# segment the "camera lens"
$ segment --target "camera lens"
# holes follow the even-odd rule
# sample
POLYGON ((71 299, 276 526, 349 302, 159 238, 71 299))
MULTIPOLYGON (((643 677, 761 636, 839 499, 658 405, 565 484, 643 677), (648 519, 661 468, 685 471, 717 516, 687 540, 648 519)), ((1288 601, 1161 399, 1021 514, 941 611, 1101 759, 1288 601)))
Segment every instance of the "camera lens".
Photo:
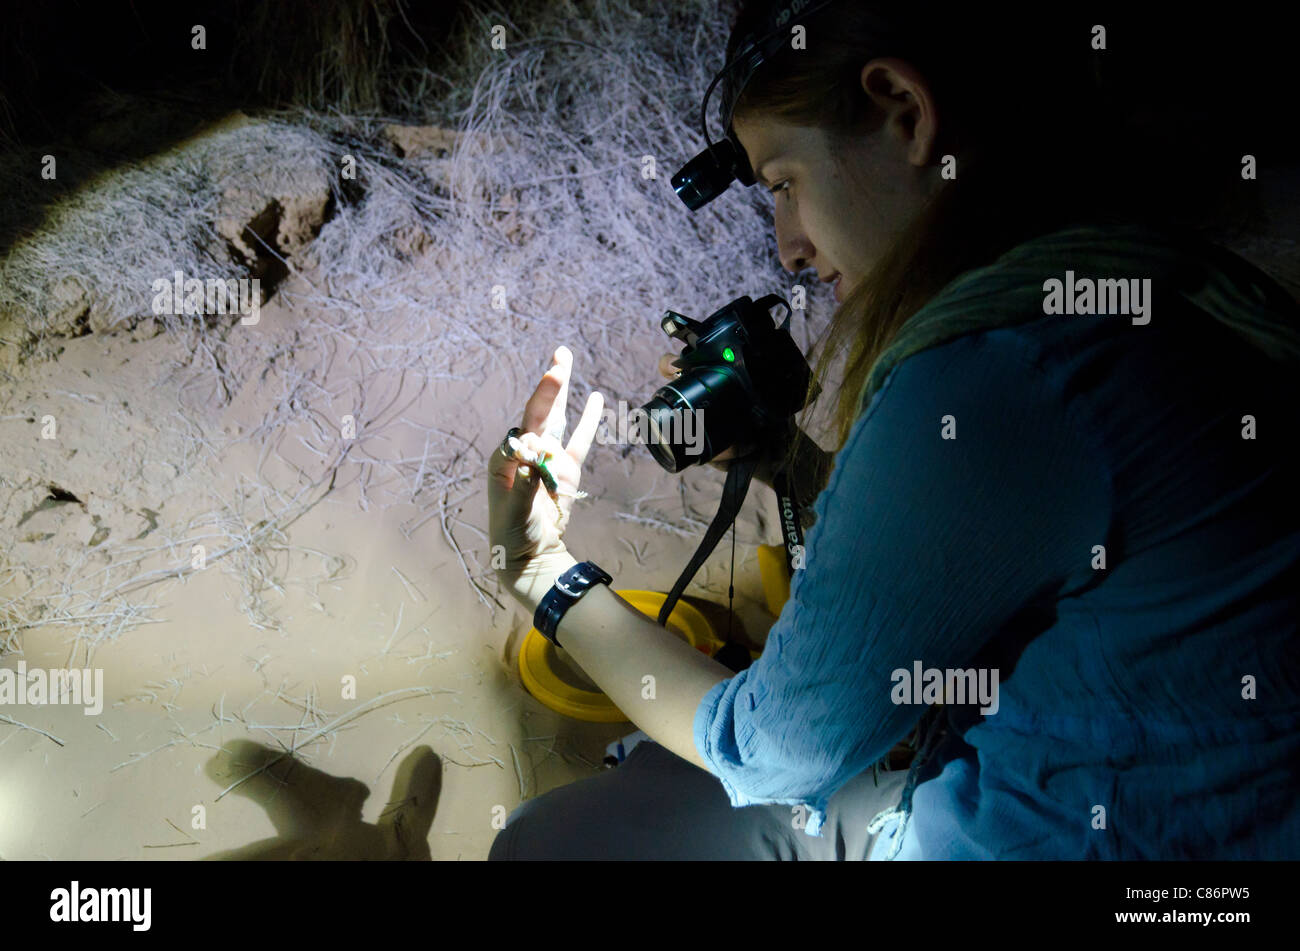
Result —
POLYGON ((745 404, 744 390, 734 371, 724 367, 710 366, 694 369, 659 389, 642 409, 646 418, 646 443, 656 461, 668 471, 676 473, 692 465, 704 464, 737 442, 751 415, 745 404))
POLYGON ((651 453, 659 464, 670 472, 680 472, 688 463, 679 459, 678 455, 674 453, 672 444, 660 437, 664 427, 661 422, 666 418, 671 418, 673 405, 667 400, 656 394, 644 408, 650 430, 647 446, 651 453))

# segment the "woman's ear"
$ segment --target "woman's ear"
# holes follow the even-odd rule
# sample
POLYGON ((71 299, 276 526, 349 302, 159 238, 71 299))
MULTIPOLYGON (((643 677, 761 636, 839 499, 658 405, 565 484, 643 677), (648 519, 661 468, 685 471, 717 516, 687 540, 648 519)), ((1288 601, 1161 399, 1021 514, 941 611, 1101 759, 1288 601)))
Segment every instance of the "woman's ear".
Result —
POLYGON ((922 74, 906 61, 895 58, 879 58, 866 63, 861 74, 862 88, 884 115, 884 125, 906 149, 906 159, 911 165, 924 166, 931 163, 938 130, 938 118, 932 91, 922 74))

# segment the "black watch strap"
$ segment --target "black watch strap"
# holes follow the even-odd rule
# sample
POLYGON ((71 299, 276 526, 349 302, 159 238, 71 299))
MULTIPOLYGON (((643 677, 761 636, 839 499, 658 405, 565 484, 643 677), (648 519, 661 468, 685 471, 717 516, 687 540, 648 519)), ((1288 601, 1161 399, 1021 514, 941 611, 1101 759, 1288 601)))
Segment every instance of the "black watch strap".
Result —
POLYGON ((542 598, 535 612, 533 622, 537 631, 558 647, 556 633, 559 622, 570 607, 575 603, 595 584, 612 584, 612 577, 593 562, 585 561, 571 567, 561 574, 552 587, 542 598))

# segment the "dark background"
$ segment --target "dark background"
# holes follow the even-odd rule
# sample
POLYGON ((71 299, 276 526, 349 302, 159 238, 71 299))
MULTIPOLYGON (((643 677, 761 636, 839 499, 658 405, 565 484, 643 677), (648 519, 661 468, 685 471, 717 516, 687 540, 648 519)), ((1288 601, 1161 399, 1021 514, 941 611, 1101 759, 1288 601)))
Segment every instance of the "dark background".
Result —
MULTIPOLYGON (((159 152, 233 109, 297 107, 419 122, 422 99, 456 91, 435 81, 416 88, 406 81, 415 69, 437 72, 468 42, 487 42, 480 22, 466 34, 478 13, 527 31, 529 0, 511 2, 509 15, 484 0, 0 0, 0 190, 17 189, 46 150, 59 155, 59 179, 42 193, 51 201, 108 167, 159 152), (205 25, 207 49, 191 49, 191 27, 205 25)), ((1110 109, 1177 145, 1157 150, 1156 176, 1166 152, 1170 175, 1179 163, 1201 163, 1237 179, 1242 153, 1256 154, 1273 221, 1254 230, 1274 238, 1300 238, 1300 185, 1296 59, 1292 5, 1193 5, 1100 2, 1050 8, 1086 38, 1093 23, 1107 26, 1108 49, 1095 57, 1110 109)), ((1049 42, 1035 31, 1045 9, 1041 3, 1020 17, 1015 4, 987 4, 988 15, 1003 21, 1014 38, 1029 45, 1049 42)), ((0 251, 33 224, 31 210, 0 208, 0 251)), ((1265 190, 1237 182, 1241 208, 1256 204, 1265 190)), ((1016 108, 1016 89, 990 88, 984 92, 1016 108)), ((1078 122, 1079 140, 1105 134, 1078 122)), ((942 29, 944 4, 933 4, 935 29, 942 29)), ((1300 289, 1288 263, 1277 276, 1300 289)), ((575 10, 589 9, 600 0, 573 0, 575 10)), ((1122 154, 1131 144, 1119 139, 1112 146, 1122 154)), ((683 43, 693 39, 684 25, 683 43)))
MULTIPOLYGON (((86 108, 107 92, 182 99, 198 110, 287 105, 389 112, 403 105, 384 91, 384 73, 410 66, 437 67, 455 52, 456 32, 470 10, 494 11, 497 5, 481 0, 51 0, 22 3, 6 0, 0 6, 0 132, 9 142, 60 139, 97 117, 86 108), (192 25, 207 26, 207 51, 190 49, 192 25)), ((1198 5, 1102 2, 1076 5, 1068 15, 1085 29, 1095 22, 1108 26, 1109 48, 1105 57, 1117 95, 1130 105, 1207 122, 1204 132, 1254 126, 1261 147, 1295 149, 1298 81, 1295 69, 1294 13, 1289 4, 1198 5)), ((989 15, 1004 18, 1026 43, 1042 42, 1008 4, 987 4, 989 15)), ((935 4, 934 22, 941 30, 943 4, 935 4)), ((526 2, 515 11, 516 21, 526 19, 526 2)), ((599 0, 577 0, 579 11, 599 0)))

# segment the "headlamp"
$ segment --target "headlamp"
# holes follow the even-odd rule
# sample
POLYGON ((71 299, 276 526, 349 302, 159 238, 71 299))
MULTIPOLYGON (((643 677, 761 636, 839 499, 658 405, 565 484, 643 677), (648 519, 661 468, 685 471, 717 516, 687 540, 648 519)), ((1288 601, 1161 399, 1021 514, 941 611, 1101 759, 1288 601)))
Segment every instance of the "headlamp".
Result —
POLYGON ((736 102, 758 67, 784 47, 795 17, 811 15, 834 1, 795 0, 776 11, 768 22, 772 29, 756 37, 753 32, 739 43, 739 52, 713 79, 706 91, 701 108, 701 127, 707 147, 682 167, 671 179, 673 189, 691 211, 697 210, 727 189, 734 180, 746 186, 753 185, 756 180, 748 158, 732 127, 732 112, 736 102), (723 109, 725 137, 716 144, 710 137, 708 129, 707 106, 714 89, 723 79, 728 79, 728 93, 723 109))
POLYGON ((754 184, 755 180, 746 155, 731 132, 722 142, 714 143, 684 165, 671 180, 672 186, 681 199, 691 211, 697 210, 727 189, 733 181, 738 180, 747 186, 754 184))

